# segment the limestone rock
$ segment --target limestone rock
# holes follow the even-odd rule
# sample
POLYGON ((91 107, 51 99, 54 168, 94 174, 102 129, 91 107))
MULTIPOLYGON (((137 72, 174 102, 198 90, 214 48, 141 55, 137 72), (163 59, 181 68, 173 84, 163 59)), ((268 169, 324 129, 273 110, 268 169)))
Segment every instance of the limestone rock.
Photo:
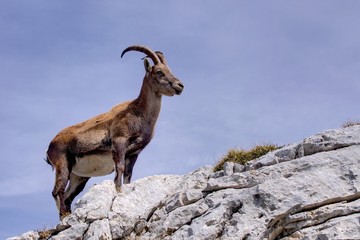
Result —
POLYGON ((112 239, 109 222, 108 219, 104 219, 100 220, 97 220, 90 224, 90 225, 84 236, 84 239, 93 240, 97 240, 101 239, 104 240, 108 240, 112 239))
POLYGON ((40 237, 38 232, 34 231, 30 231, 25 233, 20 236, 19 236, 8 238, 8 240, 38 240, 40 237))
POLYGON ((83 236, 88 228, 89 225, 86 223, 78 223, 63 231, 54 236, 50 237, 50 240, 55 240, 72 239, 82 239, 83 236))
MULTIPOLYGON (((117 194, 112 181, 106 181, 91 188, 75 205, 76 209, 57 226, 51 239, 197 239, 282 239, 286 240, 299 239, 360 239, 360 125, 350 127, 325 131, 267 154, 244 165, 230 163, 226 163, 223 170, 213 174, 211 166, 204 167, 182 176, 171 175, 151 176, 123 186, 122 193, 117 194)), ((39 235, 35 230, 10 239, 40 239, 39 235)))

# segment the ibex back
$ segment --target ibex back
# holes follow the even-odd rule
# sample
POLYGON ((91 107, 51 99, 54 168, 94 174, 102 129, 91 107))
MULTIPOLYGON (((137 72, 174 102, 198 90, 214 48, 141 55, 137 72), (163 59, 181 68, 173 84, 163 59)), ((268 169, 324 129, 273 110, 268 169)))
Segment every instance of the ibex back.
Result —
POLYGON ((154 52, 146 47, 137 45, 126 48, 122 53, 121 58, 127 51, 138 51, 147 55, 144 59, 145 75, 139 96, 133 101, 125 102, 115 106, 108 112, 99 115, 81 123, 66 128, 57 134, 50 144, 47 153, 47 162, 55 168, 55 184, 52 194, 56 202, 61 219, 71 212, 71 204, 73 200, 84 188, 90 177, 107 175, 115 171, 114 181, 117 191, 121 191, 122 179, 125 184, 130 182, 133 168, 139 154, 151 140, 154 132, 154 127, 161 108, 162 95, 171 96, 180 95, 184 87, 182 83, 173 75, 166 62, 164 56, 161 52, 154 52), (152 60, 154 65, 149 64, 148 57, 152 60))

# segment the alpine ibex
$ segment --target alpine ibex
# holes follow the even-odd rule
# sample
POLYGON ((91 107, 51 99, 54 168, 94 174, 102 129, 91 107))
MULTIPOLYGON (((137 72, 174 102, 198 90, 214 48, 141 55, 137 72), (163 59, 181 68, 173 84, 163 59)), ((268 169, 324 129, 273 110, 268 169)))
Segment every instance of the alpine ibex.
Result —
POLYGON ((151 140, 156 122, 161 108, 162 95, 171 96, 180 95, 184 87, 182 83, 173 75, 166 62, 164 56, 161 52, 154 52, 147 47, 135 45, 127 48, 122 52, 121 57, 128 51, 138 51, 147 55, 144 59, 145 75, 139 96, 135 100, 122 103, 113 107, 110 111, 99 115, 81 123, 68 127, 59 132, 51 142, 47 152, 47 162, 52 165, 56 172, 54 189, 52 193, 57 205, 61 219, 71 212, 71 204, 73 200, 84 188, 90 177, 97 176, 103 176, 112 173, 115 169, 115 176, 114 181, 117 191, 121 191, 122 179, 125 184, 131 181, 133 167, 139 154, 151 140), (153 66, 149 63, 148 57, 154 62, 153 66))

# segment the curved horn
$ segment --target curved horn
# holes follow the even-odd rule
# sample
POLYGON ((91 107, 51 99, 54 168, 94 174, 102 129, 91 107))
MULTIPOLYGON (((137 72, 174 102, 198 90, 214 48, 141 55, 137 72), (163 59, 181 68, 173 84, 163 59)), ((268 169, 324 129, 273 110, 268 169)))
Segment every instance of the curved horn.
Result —
POLYGON ((147 47, 138 45, 128 46, 122 53, 121 56, 122 58, 124 54, 129 51, 137 51, 141 52, 145 54, 149 57, 151 58, 155 65, 161 62, 159 58, 152 50, 147 47))
POLYGON ((161 51, 155 51, 156 55, 158 56, 160 60, 163 64, 167 65, 164 55, 161 51))

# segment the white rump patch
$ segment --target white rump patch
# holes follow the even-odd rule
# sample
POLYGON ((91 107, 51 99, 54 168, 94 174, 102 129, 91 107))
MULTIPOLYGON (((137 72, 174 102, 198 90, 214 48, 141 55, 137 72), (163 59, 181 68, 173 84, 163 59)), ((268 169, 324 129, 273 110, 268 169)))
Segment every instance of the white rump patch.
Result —
POLYGON ((110 174, 114 169, 115 164, 112 158, 112 154, 110 153, 102 153, 104 154, 100 154, 86 155, 82 157, 76 157, 76 162, 74 166, 73 167, 72 172, 77 175, 83 177, 87 177, 102 176, 110 174))

